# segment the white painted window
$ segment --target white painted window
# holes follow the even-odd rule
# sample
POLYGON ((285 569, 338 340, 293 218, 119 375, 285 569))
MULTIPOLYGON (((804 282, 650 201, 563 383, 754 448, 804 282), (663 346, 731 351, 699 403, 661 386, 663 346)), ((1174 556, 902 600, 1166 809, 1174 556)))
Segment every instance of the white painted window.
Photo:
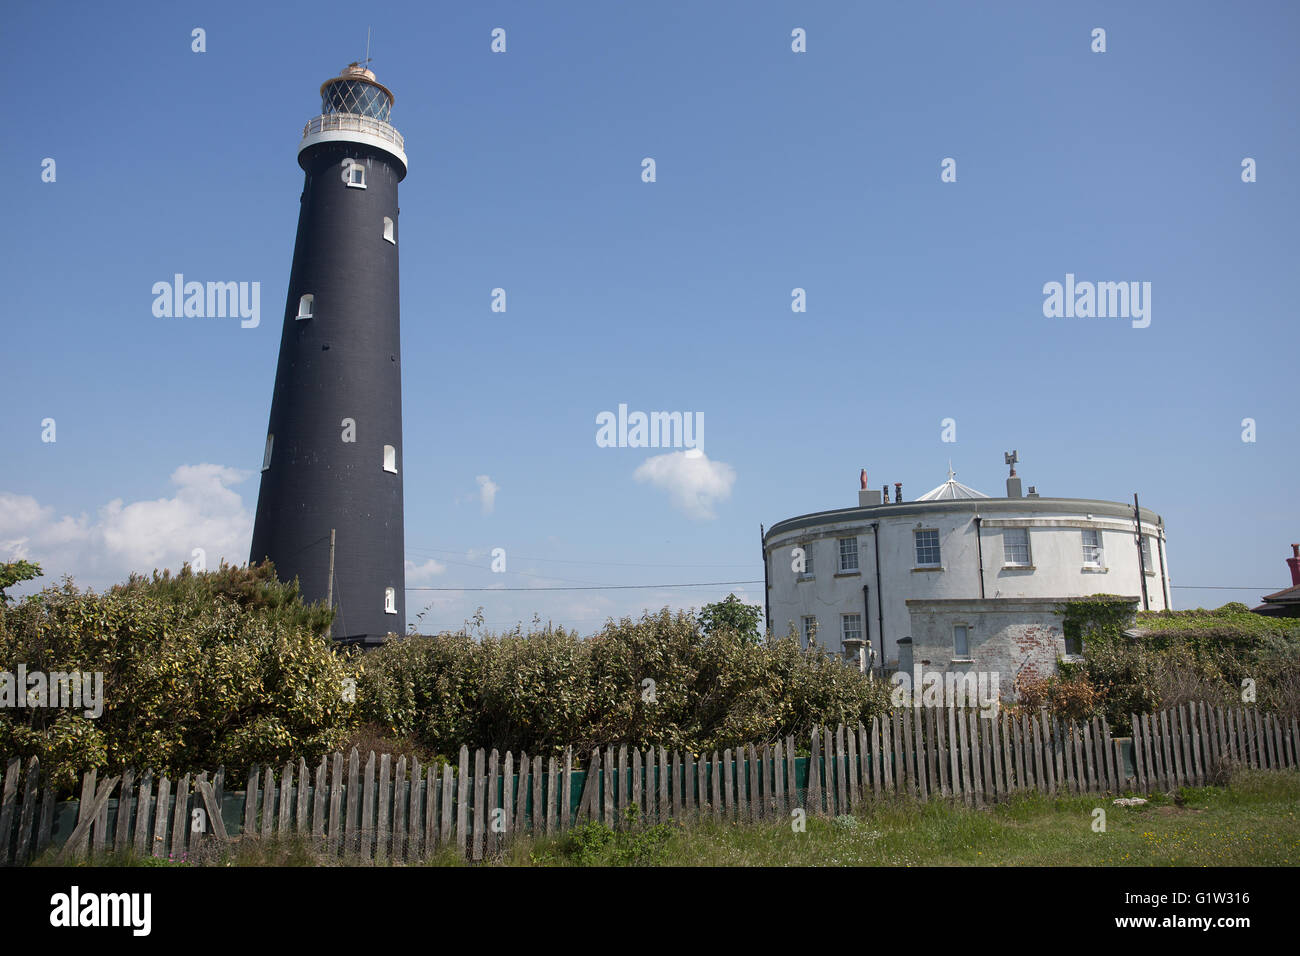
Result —
POLYGON ((804 552, 805 569, 802 576, 809 577, 814 576, 814 563, 812 542, 804 542, 800 546, 804 552))
POLYGON ((858 543, 856 537, 839 539, 840 571, 844 572, 855 571, 859 569, 858 556, 858 543))
POLYGON ((366 188, 365 177, 365 167, 358 162, 354 161, 348 168, 348 173, 346 181, 347 186, 354 188, 366 188))
POLYGON ((1004 557, 1004 563, 1008 566, 1027 566, 1031 565, 1028 528, 1008 528, 1003 531, 1004 557))
POLYGON ((297 319, 302 320, 313 318, 314 302, 314 294, 305 294, 300 297, 297 319))
POLYGON ((862 640, 862 631, 861 614, 857 613, 842 615, 842 641, 858 640, 862 640))
POLYGON ((941 563, 939 533, 937 529, 916 529, 914 535, 917 567, 938 567, 941 563))
POLYGON ((385 589, 384 598, 384 612, 390 614, 397 614, 395 588, 389 587, 385 589))
POLYGON ((383 467, 385 471, 395 474, 397 473, 395 446, 390 445, 385 445, 383 449, 383 467))
POLYGON ((271 463, 274 437, 272 433, 268 433, 264 451, 264 459, 261 470, 265 471, 269 469, 271 463))
POLYGON ((810 647, 814 646, 816 641, 817 621, 815 616, 804 616, 802 619, 802 629, 805 646, 810 647))
POLYGON ((1104 554, 1100 537, 1100 531, 1093 529, 1083 529, 1082 535, 1083 564, 1088 567, 1102 567, 1104 562, 1104 554))
POLYGON ((953 628, 953 655, 955 659, 969 659, 969 629, 968 625, 962 624, 956 624, 953 628))
POLYGON ((393 220, 389 217, 384 217, 383 222, 383 239, 391 243, 395 244, 395 233, 393 220))

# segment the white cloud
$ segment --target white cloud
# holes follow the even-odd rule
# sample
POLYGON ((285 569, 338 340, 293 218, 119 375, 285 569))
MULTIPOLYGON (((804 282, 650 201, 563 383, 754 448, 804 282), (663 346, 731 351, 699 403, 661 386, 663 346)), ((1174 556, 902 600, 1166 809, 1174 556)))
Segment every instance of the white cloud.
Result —
POLYGON ((419 564, 407 559, 405 563, 405 572, 406 584, 410 586, 426 585, 437 576, 445 572, 446 565, 431 558, 419 564))
POLYGON ((693 519, 710 519, 715 517, 714 504, 729 497, 736 478, 735 468, 725 463, 711 460, 698 448, 650 457, 635 470, 634 477, 637 481, 646 482, 668 492, 673 506, 693 519))
POLYGON ((479 487, 479 495, 483 513, 490 514, 494 511, 495 499, 499 486, 487 475, 479 475, 475 477, 479 487))
POLYGON ((171 476, 176 496, 127 504, 119 497, 102 506, 93 520, 86 514, 60 516, 31 496, 0 492, 0 554, 8 560, 27 559, 41 564, 46 577, 37 584, 53 584, 66 573, 84 586, 101 587, 124 580, 132 571, 146 573, 167 567, 177 569, 192 558, 193 548, 203 548, 208 567, 215 567, 223 558, 232 563, 247 562, 253 519, 238 493, 230 487, 247 479, 251 473, 214 464, 182 465, 171 476))

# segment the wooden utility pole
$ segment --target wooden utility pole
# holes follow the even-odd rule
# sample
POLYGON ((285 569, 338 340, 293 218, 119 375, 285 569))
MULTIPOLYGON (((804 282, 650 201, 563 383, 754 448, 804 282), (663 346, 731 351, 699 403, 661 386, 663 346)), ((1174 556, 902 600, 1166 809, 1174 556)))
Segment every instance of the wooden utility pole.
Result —
MULTIPOLYGON (((327 586, 327 605, 332 611, 332 596, 334 576, 335 554, 335 529, 332 528, 330 534, 329 568, 327 586)), ((332 637, 332 619, 327 632, 327 637, 332 637)))

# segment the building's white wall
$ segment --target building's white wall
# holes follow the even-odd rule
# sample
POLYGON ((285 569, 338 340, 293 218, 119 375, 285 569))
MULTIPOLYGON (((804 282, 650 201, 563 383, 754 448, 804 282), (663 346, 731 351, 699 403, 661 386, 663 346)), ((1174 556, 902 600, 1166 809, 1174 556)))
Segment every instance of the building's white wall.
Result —
MULTIPOLYGON (((1141 595, 1138 555, 1131 520, 1062 507, 1058 510, 1006 508, 1007 499, 979 499, 961 503, 967 510, 954 510, 954 502, 937 502, 932 512, 923 501, 903 504, 915 513, 893 516, 877 513, 885 640, 883 656, 886 666, 897 666, 897 641, 911 634, 911 621, 906 604, 907 599, 972 599, 981 597, 975 515, 981 513, 985 597, 1080 597, 1098 593, 1141 595), (1009 525, 1029 528, 1032 569, 1004 569, 1002 528, 1009 525), (939 529, 942 570, 916 570, 913 532, 917 527, 939 529), (1105 554, 1105 571, 1084 568, 1081 528, 1099 529, 1105 554), (1002 503, 996 510, 986 508, 991 500, 1002 503)), ((818 644, 832 652, 841 652, 841 613, 864 613, 866 634, 880 656, 873 518, 829 517, 825 522, 768 536, 768 585, 772 628, 784 636, 791 625, 800 632, 802 616, 816 616, 819 625, 818 644), (838 537, 854 535, 858 538, 859 574, 839 574, 838 537), (813 576, 801 581, 792 570, 791 548, 803 545, 813 556, 813 576), (864 611, 862 585, 870 587, 869 607, 864 611)), ((1160 577, 1159 526, 1143 521, 1143 532, 1152 536, 1152 564, 1145 578, 1152 610, 1166 608, 1160 577)))

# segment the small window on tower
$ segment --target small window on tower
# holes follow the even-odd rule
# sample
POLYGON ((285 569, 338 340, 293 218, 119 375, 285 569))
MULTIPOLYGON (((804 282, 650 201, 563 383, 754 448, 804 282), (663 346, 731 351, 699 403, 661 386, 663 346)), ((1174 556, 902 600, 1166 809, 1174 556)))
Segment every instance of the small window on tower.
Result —
POLYGON ((385 471, 396 474, 397 472, 395 446, 389 445, 385 445, 383 451, 383 467, 385 471))
POLYGON ((392 219, 388 217, 384 217, 383 222, 383 239, 391 243, 395 244, 395 239, 394 224, 392 219))
POLYGON ((392 614, 397 614, 396 603, 395 589, 391 587, 385 588, 384 607, 385 613, 392 614))
POLYGON ((365 167, 359 163, 354 161, 348 168, 347 186, 355 188, 366 188, 365 177, 365 167))
POLYGON ((261 471, 265 471, 269 469, 272 457, 273 443, 274 435, 268 432, 265 446, 264 455, 264 459, 261 471))
POLYGON ((310 294, 305 294, 300 297, 299 307, 297 317, 298 320, 309 319, 313 317, 314 301, 314 295, 310 294))

